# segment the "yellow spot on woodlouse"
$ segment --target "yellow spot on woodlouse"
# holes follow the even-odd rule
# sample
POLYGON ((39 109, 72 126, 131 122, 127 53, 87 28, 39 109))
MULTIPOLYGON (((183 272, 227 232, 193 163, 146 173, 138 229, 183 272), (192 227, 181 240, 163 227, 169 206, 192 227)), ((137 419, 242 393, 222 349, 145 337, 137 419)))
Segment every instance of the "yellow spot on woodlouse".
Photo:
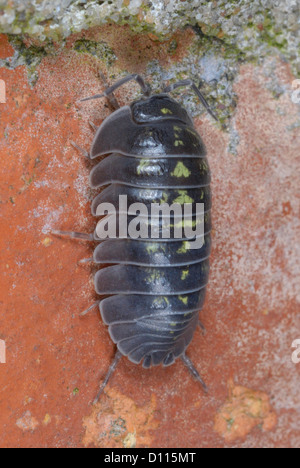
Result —
POLYGON ((152 244, 150 243, 146 248, 147 251, 150 255, 150 253, 154 253, 158 251, 159 250, 159 246, 156 244, 152 244))
POLYGON ((168 298, 169 297, 163 296, 161 297, 159 297, 154 300, 153 303, 154 306, 166 306, 170 304, 170 302, 168 298))
POLYGON ((184 146, 184 142, 181 140, 175 140, 174 144, 176 148, 177 147, 180 146, 184 146))
POLYGON ((186 203, 193 203, 194 200, 188 194, 187 190, 179 190, 177 191, 179 195, 173 202, 173 203, 177 204, 181 204, 182 205, 186 203))
MULTIPOLYGON (((183 129, 177 126, 173 126, 174 134, 174 135, 176 139, 180 138, 179 133, 179 132, 183 131, 181 130, 183 129)), ((175 146, 178 146, 179 144, 183 145, 183 144, 182 140, 176 140, 175 142, 175 146)))
POLYGON ((166 115, 167 114, 171 114, 172 116, 173 112, 169 109, 167 108, 163 108, 162 107, 161 112, 166 115))
POLYGON ((189 269, 185 269, 187 270, 183 270, 181 276, 181 280, 185 280, 189 274, 189 269))
POLYGON ((183 301, 183 304, 187 305, 188 301, 188 297, 186 296, 179 296, 179 299, 182 303, 183 301))
POLYGON ((157 270, 153 272, 152 271, 151 269, 151 275, 150 273, 148 277, 147 276, 148 281, 152 283, 153 281, 153 283, 160 279, 160 278, 164 276, 163 272, 157 271, 157 270))
POLYGON ((188 241, 184 241, 182 245, 182 247, 180 247, 177 251, 177 253, 181 254, 182 253, 186 253, 189 249, 190 251, 190 243, 188 241))
POLYGON ((187 131, 191 134, 196 137, 198 137, 198 134, 193 130, 188 127, 186 127, 186 131, 187 131))
POLYGON ((142 160, 139 164, 137 168, 137 174, 139 175, 144 172, 146 172, 147 167, 151 164, 151 161, 146 159, 144 160, 142 160))
POLYGON ((190 176, 191 172, 182 162, 178 162, 174 170, 171 174, 171 176, 174 176, 178 178, 183 177, 187 178, 188 177, 190 176))
POLYGON ((167 203, 168 199, 168 194, 164 192, 163 191, 162 197, 160 201, 160 204, 167 203))
POLYGON ((208 171, 209 169, 209 167, 206 161, 204 159, 201 163, 200 168, 204 170, 204 171, 208 171))
POLYGON ((185 219, 175 224, 175 227, 182 227, 184 228, 188 227, 195 228, 199 223, 203 221, 204 220, 195 220, 185 219))

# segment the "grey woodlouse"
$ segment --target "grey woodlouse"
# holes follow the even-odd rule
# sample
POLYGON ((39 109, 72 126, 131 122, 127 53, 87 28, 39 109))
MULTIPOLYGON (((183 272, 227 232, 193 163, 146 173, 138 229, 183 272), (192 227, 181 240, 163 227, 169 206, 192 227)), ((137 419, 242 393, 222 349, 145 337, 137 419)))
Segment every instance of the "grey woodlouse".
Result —
MULTIPOLYGON (((204 222, 204 243, 200 249, 189 249, 187 239, 113 239, 102 240, 96 247, 92 260, 97 264, 111 265, 99 270, 94 277, 96 293, 105 297, 98 302, 102 319, 108 327, 110 337, 117 346, 117 352, 97 395, 96 402, 123 354, 136 365, 142 362, 144 368, 157 365, 170 366, 179 356, 206 392, 207 387, 185 352, 193 337, 197 324, 204 328, 197 318, 204 302, 209 270, 209 257, 211 246, 211 217, 210 172, 204 144, 186 110, 168 94, 177 87, 190 86, 210 114, 216 119, 199 89, 192 80, 183 80, 165 88, 161 94, 151 94, 150 88, 140 75, 132 74, 120 80, 101 94, 86 98, 80 101, 107 97, 116 110, 102 122, 99 128, 95 127, 96 132, 89 154, 72 142, 72 144, 92 160, 103 155, 109 155, 91 169, 90 178, 91 188, 107 187, 92 201, 92 214, 96 217, 97 207, 104 202, 117 205, 119 195, 126 194, 131 202, 157 203, 167 199, 170 205, 180 198, 191 200, 193 204, 204 202, 205 209, 204 222), (141 99, 120 108, 113 94, 116 89, 131 80, 136 80, 144 94, 141 99)), ((100 240, 96 234, 85 234, 73 232, 53 231, 54 234, 95 241, 100 240)))

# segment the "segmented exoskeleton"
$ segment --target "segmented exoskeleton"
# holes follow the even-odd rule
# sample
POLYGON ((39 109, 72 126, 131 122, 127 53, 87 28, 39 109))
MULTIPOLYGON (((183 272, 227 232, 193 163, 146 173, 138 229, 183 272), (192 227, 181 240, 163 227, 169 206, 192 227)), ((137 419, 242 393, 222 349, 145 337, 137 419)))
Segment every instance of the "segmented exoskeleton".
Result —
MULTIPOLYGON (((135 364, 141 363, 146 368, 157 365, 170 366, 179 356, 207 391, 206 385, 185 353, 199 322, 198 317, 199 311, 203 306, 209 271, 209 257, 211 246, 211 207, 210 174, 205 147, 188 114, 182 106, 170 97, 168 93, 179 86, 191 86, 210 114, 214 117, 203 96, 191 80, 185 80, 165 88, 163 93, 151 95, 150 88, 139 75, 128 75, 103 93, 84 100, 113 96, 113 90, 132 79, 136 80, 144 93, 141 99, 114 111, 97 130, 88 156, 91 160, 109 154, 92 169, 90 176, 91 188, 96 189, 107 186, 92 202, 92 215, 97 216, 99 205, 109 203, 117 207, 120 195, 127 195, 128 203, 163 204, 205 203, 203 246, 198 249, 190 249, 190 241, 183 235, 181 239, 174 238, 172 229, 170 239, 155 238, 145 239, 120 238, 100 240, 97 234, 85 235, 55 231, 56 234, 70 234, 74 237, 99 241, 93 256, 93 261, 98 264, 112 265, 100 269, 95 276, 95 287, 97 294, 104 297, 99 303, 102 319, 108 327, 110 337, 117 346, 116 356, 100 389, 99 396, 122 355, 126 355, 135 364)), ((162 227, 159 219, 157 229, 161 233, 162 227)), ((174 217, 171 229, 177 223, 174 217)), ((117 232, 122 228, 118 224, 117 232)))

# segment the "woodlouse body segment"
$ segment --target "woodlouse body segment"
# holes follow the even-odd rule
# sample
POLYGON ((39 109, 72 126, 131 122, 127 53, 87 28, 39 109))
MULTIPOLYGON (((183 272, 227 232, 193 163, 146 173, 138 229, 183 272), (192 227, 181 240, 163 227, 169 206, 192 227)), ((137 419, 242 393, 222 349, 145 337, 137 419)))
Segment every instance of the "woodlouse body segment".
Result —
MULTIPOLYGON (((209 272, 209 257, 211 246, 211 211, 210 172, 204 144, 186 110, 167 94, 178 86, 191 86, 212 116, 213 115, 201 93, 189 79, 167 88, 162 94, 150 95, 150 89, 137 74, 124 78, 101 94, 91 98, 109 96, 117 87, 134 78, 141 87, 144 94, 140 100, 118 109, 107 118, 97 130, 89 154, 91 160, 107 154, 108 156, 94 166, 90 174, 91 188, 107 187, 92 201, 92 214, 97 217, 99 206, 103 203, 109 203, 117 207, 120 195, 126 195, 129 204, 142 203, 147 207, 156 204, 190 203, 195 208, 198 203, 204 203, 203 223, 204 227, 203 242, 201 248, 191 250, 189 241, 184 234, 180 240, 173 236, 176 223, 175 214, 170 225, 170 238, 152 238, 150 230, 148 239, 119 238, 102 240, 94 250, 93 260, 97 265, 106 264, 95 274, 95 290, 102 298, 99 305, 102 318, 118 351, 99 394, 103 389, 121 356, 127 356, 129 360, 146 368, 157 365, 170 366, 179 356, 191 372, 201 383, 206 391, 206 386, 186 355, 185 351, 192 339, 198 322, 198 314, 203 305, 209 272)), ((161 233, 162 229, 159 220, 157 229, 161 233)), ((97 227, 94 239, 99 240, 97 227)), ((118 224, 117 232, 122 228, 118 224)))

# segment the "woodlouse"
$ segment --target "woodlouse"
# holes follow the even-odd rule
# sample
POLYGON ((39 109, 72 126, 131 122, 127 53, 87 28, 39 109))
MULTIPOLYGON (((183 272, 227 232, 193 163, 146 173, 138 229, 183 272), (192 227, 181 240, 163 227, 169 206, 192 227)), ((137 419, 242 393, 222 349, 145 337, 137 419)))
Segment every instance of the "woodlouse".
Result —
MULTIPOLYGON (((85 154, 92 160, 103 155, 109 155, 91 169, 90 182, 93 189, 108 186, 92 201, 92 214, 96 215, 98 206, 105 202, 117 205, 119 195, 126 194, 132 202, 152 203, 167 200, 171 203, 179 199, 190 200, 193 204, 205 202, 204 226, 204 243, 200 249, 189 249, 186 238, 178 239, 103 239, 97 246, 92 260, 98 264, 112 265, 101 269, 95 275, 95 291, 104 298, 98 302, 102 318, 108 329, 111 338, 117 346, 117 352, 95 401, 97 401, 109 378, 123 355, 136 364, 142 363, 145 368, 157 365, 169 366, 179 357, 207 392, 207 387, 185 352, 194 334, 197 324, 203 328, 198 319, 198 314, 204 303, 206 285, 208 280, 209 266, 211 219, 210 173, 205 147, 186 110, 168 94, 177 87, 190 86, 197 95, 209 113, 216 119, 200 91, 191 80, 184 80, 165 88, 162 93, 152 95, 149 85, 145 83, 142 77, 134 74, 121 79, 102 94, 80 100, 83 101, 106 96, 117 109, 97 128, 90 152, 85 154), (135 80, 141 87, 143 94, 141 99, 121 108, 117 104, 113 93, 118 87, 131 80, 135 80)), ((91 235, 72 232, 54 231, 57 235, 68 235, 78 239, 99 240, 96 234, 91 235)))

